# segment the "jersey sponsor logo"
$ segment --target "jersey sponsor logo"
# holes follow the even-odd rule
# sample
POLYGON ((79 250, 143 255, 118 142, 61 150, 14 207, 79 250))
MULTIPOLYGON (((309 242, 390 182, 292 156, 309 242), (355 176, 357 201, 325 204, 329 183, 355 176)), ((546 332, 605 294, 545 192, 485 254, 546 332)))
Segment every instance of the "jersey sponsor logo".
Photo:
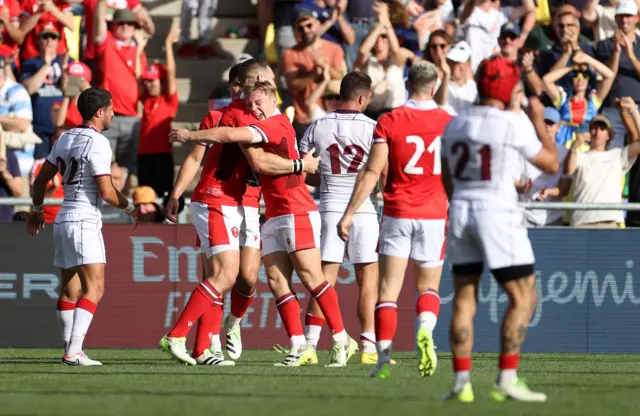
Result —
POLYGON ((220 188, 216 187, 208 187, 202 192, 205 194, 211 195, 215 197, 221 197, 223 196, 223 192, 220 188))

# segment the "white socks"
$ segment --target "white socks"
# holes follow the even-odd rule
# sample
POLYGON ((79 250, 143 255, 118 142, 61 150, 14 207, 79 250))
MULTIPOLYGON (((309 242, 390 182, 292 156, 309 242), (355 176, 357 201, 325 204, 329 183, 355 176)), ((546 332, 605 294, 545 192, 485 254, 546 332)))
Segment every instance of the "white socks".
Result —
POLYGON ((73 326, 67 352, 66 353, 67 356, 72 356, 78 353, 82 352, 82 347, 84 339, 89 328, 95 312, 97 305, 85 298, 81 298, 78 302, 74 311, 73 326))
POLYGON ((317 349, 317 347, 319 340, 322 328, 321 326, 313 325, 305 325, 305 336, 307 344, 311 346, 313 349, 317 349))
POLYGON ((426 329, 429 333, 433 333, 433 329, 434 330, 437 323, 437 316, 432 312, 421 312, 418 317, 420 322, 420 325, 426 329))

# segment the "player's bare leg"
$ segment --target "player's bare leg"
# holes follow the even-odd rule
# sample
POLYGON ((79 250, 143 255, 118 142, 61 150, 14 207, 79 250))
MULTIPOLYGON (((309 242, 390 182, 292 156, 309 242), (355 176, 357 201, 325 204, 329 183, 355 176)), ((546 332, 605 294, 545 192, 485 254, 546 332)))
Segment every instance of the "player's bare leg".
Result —
POLYGON ((442 271, 442 264, 434 265, 427 262, 422 264, 414 259, 414 264, 413 271, 418 297, 416 304, 416 311, 420 324, 416 336, 416 342, 418 349, 418 369, 422 376, 429 376, 433 375, 437 367, 437 358, 433 336, 433 332, 435 328, 439 314, 440 308, 440 304, 439 289, 442 271))
MULTIPOLYGON (((223 297, 213 303, 198 319, 197 324, 195 340, 192 356, 198 364, 207 365, 229 366, 235 364, 231 361, 226 361, 223 356, 220 338, 220 334, 223 312, 223 297)), ((200 256, 204 278, 213 275, 212 265, 203 252, 200 256)), ((165 352, 170 352, 166 349, 165 352)))
POLYGON ((378 358, 375 369, 369 375, 375 377, 385 378, 390 375, 389 365, 391 360, 392 342, 396 331, 398 315, 397 306, 397 300, 402 288, 405 273, 408 262, 407 258, 392 256, 380 255, 379 260, 380 280, 379 284, 378 299, 375 309, 375 330, 376 334, 378 358))
POLYGON ((196 287, 192 293, 190 298, 181 315, 171 331, 160 340, 160 348, 168 351, 173 357, 186 364, 195 365, 196 361, 189 355, 186 349, 186 336, 193 325, 209 307, 217 301, 221 302, 223 293, 232 287, 236 279, 239 269, 239 251, 233 250, 227 250, 208 257, 208 260, 212 274, 196 287))
POLYGON ((291 280, 293 271, 293 267, 287 253, 283 251, 279 251, 264 256, 263 259, 268 280, 268 284, 275 300, 278 311, 290 341, 290 349, 286 358, 280 363, 276 363, 277 366, 281 366, 294 367, 306 364, 309 360, 312 349, 306 345, 306 341, 302 327, 302 323, 300 317, 300 306, 297 298, 291 287, 291 280))
POLYGON ((444 398, 449 399, 457 399, 463 402, 472 402, 474 398, 470 380, 471 364, 471 359, 474 335, 473 319, 477 309, 477 293, 481 276, 466 276, 454 275, 453 282, 454 289, 453 310, 450 326, 449 334, 455 378, 453 388, 444 398))
POLYGON ((242 345, 240 325, 241 321, 252 302, 254 298, 261 262, 261 255, 260 250, 252 247, 242 247, 240 253, 240 274, 234 286, 231 290, 231 310, 225 323, 226 333, 226 349, 231 359, 236 360, 242 355, 242 345))
POLYGON ((97 263, 95 264, 82 265, 77 268, 82 285, 83 297, 78 300, 74 312, 73 325, 69 344, 65 355, 61 361, 65 364, 72 365, 89 366, 102 365, 99 361, 92 360, 85 355, 82 349, 84 339, 87 333, 99 302, 104 294, 104 279, 105 263, 97 263))
POLYGON ((377 361, 376 338, 375 333, 375 320, 374 313, 378 295, 378 262, 370 263, 354 264, 356 280, 359 290, 357 305, 358 314, 361 330, 361 334, 360 339, 362 351, 361 358, 361 363, 368 364, 375 364, 377 361))
POLYGON ((345 330, 338 300, 337 294, 333 286, 324 278, 321 265, 321 253, 319 248, 310 248, 293 252, 289 254, 294 268, 301 281, 317 302, 333 334, 334 346, 331 351, 329 366, 336 367, 344 366, 357 350, 357 343, 349 337, 345 330))
POLYGON ((61 289, 57 305, 57 319, 61 335, 64 345, 64 355, 66 355, 68 345, 70 340, 74 317, 74 311, 78 300, 82 294, 82 287, 80 279, 76 271, 74 270, 61 269, 61 289))
POLYGON ((509 298, 509 302, 501 328, 501 351, 499 361, 500 372, 492 396, 496 401, 503 401, 509 398, 522 401, 533 401, 537 402, 546 400, 546 394, 531 391, 517 376, 517 370, 521 346, 525 340, 529 322, 536 300, 536 285, 535 274, 526 277, 502 282, 502 286, 509 298))

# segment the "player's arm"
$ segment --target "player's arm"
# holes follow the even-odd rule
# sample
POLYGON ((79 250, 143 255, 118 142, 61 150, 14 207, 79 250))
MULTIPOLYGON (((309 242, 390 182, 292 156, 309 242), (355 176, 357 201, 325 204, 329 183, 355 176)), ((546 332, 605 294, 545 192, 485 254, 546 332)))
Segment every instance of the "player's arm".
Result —
POLYGON ((45 195, 46 197, 46 189, 49 182, 54 179, 58 171, 57 167, 47 161, 42 166, 32 186, 32 201, 34 211, 42 211, 45 195))
POLYGON ((219 127, 211 129, 195 131, 191 131, 184 129, 178 129, 170 131, 169 140, 172 142, 193 142, 205 144, 223 143, 242 143, 246 144, 262 142, 262 138, 255 128, 243 127, 219 127))
POLYGON ((171 197, 176 199, 181 197, 187 187, 193 180, 197 173, 200 166, 206 150, 205 146, 195 144, 189 154, 180 167, 177 178, 171 193, 171 197))
POLYGON ((133 211, 133 206, 130 206, 128 200, 115 186, 112 181, 112 177, 109 175, 102 175, 94 178, 97 186, 100 197, 107 203, 112 206, 124 210, 133 211))
POLYGON ((362 170, 358 173, 355 186, 348 205, 345 211, 344 217, 353 215, 362 204, 372 193, 387 163, 389 151, 388 145, 385 141, 384 143, 375 143, 373 144, 366 164, 362 170))
POLYGON ((317 170, 319 162, 319 158, 313 158, 313 151, 306 154, 299 160, 290 160, 265 151, 260 145, 254 144, 246 144, 241 146, 249 164, 253 170, 261 174, 277 176, 295 173, 313 173, 317 170))

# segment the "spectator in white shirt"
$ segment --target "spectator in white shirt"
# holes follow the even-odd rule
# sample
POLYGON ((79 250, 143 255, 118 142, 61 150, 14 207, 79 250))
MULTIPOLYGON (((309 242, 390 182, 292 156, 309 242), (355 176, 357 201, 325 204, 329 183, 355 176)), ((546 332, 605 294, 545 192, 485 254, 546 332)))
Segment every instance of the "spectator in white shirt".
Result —
POLYGON ((593 29, 595 41, 598 42, 613 37, 617 27, 615 16, 616 16, 616 6, 621 1, 633 1, 640 9, 640 0, 609 0, 604 4, 599 1, 601 0, 589 0, 582 11, 582 21, 588 26, 593 29))
MULTIPOLYGON (((578 135, 565 159, 563 171, 567 175, 573 175, 574 187, 574 201, 581 203, 622 203, 622 177, 630 170, 640 151, 640 142, 635 142, 622 148, 606 149, 613 137, 614 132, 610 121, 604 115, 597 115, 590 123, 590 132, 589 151, 584 153, 578 151, 584 140, 584 135, 578 135)), ((615 228, 620 224, 624 222, 623 211, 587 211, 574 211, 571 222, 571 226, 582 227, 615 228)), ((632 113, 636 126, 640 126, 640 114, 634 102, 627 110, 632 113)))
POLYGON ((467 42, 461 41, 449 49, 445 60, 441 60, 441 66, 444 76, 441 85, 436 94, 435 100, 440 106, 445 108, 451 115, 457 115, 476 101, 478 94, 476 84, 472 77, 469 68, 469 63, 472 53, 471 48, 467 42))

